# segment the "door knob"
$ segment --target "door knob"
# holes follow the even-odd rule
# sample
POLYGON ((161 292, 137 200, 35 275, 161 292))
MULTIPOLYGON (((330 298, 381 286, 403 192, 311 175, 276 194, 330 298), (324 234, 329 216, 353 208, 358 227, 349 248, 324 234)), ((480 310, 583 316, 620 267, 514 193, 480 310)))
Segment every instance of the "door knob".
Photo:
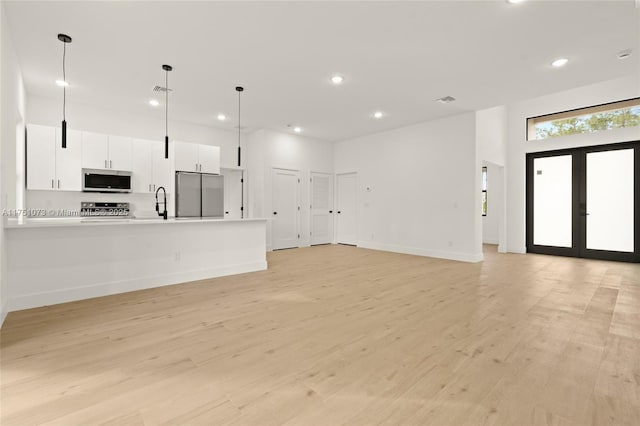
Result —
POLYGON ((276 215, 277 215, 277 212, 274 211, 273 214, 276 215))
POLYGON ((337 211, 338 214, 342 213, 340 212, 342 211, 337 211))
POLYGON ((332 209, 331 211, 330 209, 329 213, 333 213, 332 209))

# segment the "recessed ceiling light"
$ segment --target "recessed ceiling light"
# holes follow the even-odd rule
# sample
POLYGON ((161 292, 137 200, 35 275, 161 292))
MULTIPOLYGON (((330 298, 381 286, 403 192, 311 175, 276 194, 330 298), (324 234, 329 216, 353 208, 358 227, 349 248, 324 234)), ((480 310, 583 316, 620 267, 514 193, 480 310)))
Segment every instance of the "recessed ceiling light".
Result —
POLYGON ((384 114, 380 111, 375 111, 377 112, 374 112, 373 116, 377 119, 378 119, 382 118, 384 114))
POLYGON ((436 99, 437 102, 444 104, 450 103, 455 101, 456 100, 454 97, 450 96, 446 96, 441 98, 436 99))
POLYGON ((299 133, 303 130, 299 127, 294 127, 294 132, 299 133))
POLYGON ((331 82, 336 85, 337 85, 341 84, 344 80, 345 79, 341 76, 339 75, 335 75, 331 77, 331 82))
POLYGON ((63 80, 56 80, 56 84, 59 86, 64 87, 69 86, 69 83, 63 80))
POLYGON ((226 115, 222 114, 218 114, 217 117, 218 120, 221 121, 225 121, 227 119, 226 115))
POLYGON ((508 4, 509 3, 512 4, 516 4, 524 2, 526 0, 506 0, 508 4))
POLYGON ((156 107, 160 105, 159 101, 155 99, 151 99, 150 101, 149 99, 149 105, 154 106, 152 107, 156 107))
POLYGON ((632 50, 628 49, 629 50, 626 50, 619 52, 617 56, 619 60, 620 59, 625 59, 629 58, 632 54, 632 50))
POLYGON ((569 60, 566 58, 560 58, 555 60, 550 64, 554 67, 561 67, 567 64, 569 60))

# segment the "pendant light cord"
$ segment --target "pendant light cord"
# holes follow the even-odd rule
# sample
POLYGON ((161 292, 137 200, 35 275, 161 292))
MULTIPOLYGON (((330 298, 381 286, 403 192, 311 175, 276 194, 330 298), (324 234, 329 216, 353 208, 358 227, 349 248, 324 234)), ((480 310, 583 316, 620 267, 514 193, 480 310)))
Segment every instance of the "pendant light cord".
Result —
POLYGON ((62 63, 63 75, 63 83, 64 81, 63 90, 63 120, 66 120, 66 64, 66 42, 63 42, 63 59, 62 63))
POLYGON ((240 147, 241 137, 241 91, 238 91, 238 98, 239 96, 238 103, 238 147, 240 147))
POLYGON ((168 70, 166 70, 165 89, 165 135, 168 136, 168 94, 169 90, 168 83, 168 70))

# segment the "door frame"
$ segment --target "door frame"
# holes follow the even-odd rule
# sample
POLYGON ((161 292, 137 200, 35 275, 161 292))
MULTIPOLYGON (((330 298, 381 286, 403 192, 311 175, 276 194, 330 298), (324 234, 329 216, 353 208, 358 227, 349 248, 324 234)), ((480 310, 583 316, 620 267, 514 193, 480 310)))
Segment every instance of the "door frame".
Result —
POLYGON ((326 172, 314 170, 309 170, 309 185, 308 190, 309 198, 309 230, 310 234, 309 239, 309 244, 310 246, 327 244, 331 244, 335 243, 335 211, 335 174, 331 172, 326 172), (312 208, 313 192, 313 188, 312 179, 314 174, 321 174, 326 175, 331 177, 332 181, 332 195, 330 198, 330 202, 332 203, 332 207, 330 211, 331 221, 331 240, 329 243, 325 243, 313 244, 313 235, 311 234, 313 227, 313 213, 312 208))
POLYGON ((586 212, 581 212, 581 205, 586 207, 586 157, 587 153, 610 151, 634 148, 634 164, 636 171, 640 166, 640 141, 631 141, 611 144, 526 153, 526 248, 528 253, 534 253, 630 262, 640 262, 640 173, 636 172, 634 176, 634 253, 590 249, 586 249, 586 212), (534 207, 533 164, 535 158, 554 157, 552 156, 572 155, 572 247, 560 247, 537 245, 533 244, 533 211, 534 207))
MULTIPOLYGON (((335 173, 334 178, 334 211, 337 211, 338 207, 338 180, 339 176, 348 175, 352 174, 355 175, 356 183, 356 197, 355 201, 356 211, 355 213, 357 218, 359 210, 358 207, 358 201, 359 197, 358 193, 358 171, 349 171, 345 172, 335 173)), ((337 224, 338 222, 337 216, 334 222, 334 233, 333 244, 340 244, 351 245, 347 243, 338 243, 338 233, 337 235, 338 228, 337 224)), ((356 240, 354 245, 357 246, 358 244, 358 237, 357 220, 356 221, 356 240)))
MULTIPOLYGON (((271 194, 270 211, 273 212, 274 206, 274 179, 276 171, 294 172, 297 176, 298 182, 296 189, 296 202, 298 206, 297 212, 295 214, 297 238, 297 245, 289 248, 301 248, 301 240, 300 236, 301 222, 301 174, 301 170, 279 167, 271 167, 271 194)), ((272 221, 269 221, 271 226, 271 250, 282 250, 287 248, 275 248, 274 243, 274 237, 272 221)), ((273 218, 273 214, 268 215, 273 218)))

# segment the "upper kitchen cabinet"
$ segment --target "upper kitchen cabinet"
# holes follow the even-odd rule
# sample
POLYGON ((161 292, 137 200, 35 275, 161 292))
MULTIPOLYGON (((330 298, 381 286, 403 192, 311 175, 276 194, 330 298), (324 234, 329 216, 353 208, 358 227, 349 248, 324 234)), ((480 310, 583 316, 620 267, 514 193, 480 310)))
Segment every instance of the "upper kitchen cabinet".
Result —
POLYGON ((152 141, 147 140, 133 139, 132 154, 132 191, 138 193, 147 193, 153 191, 152 184, 153 180, 152 171, 152 141))
POLYGON ((215 146, 203 145, 198 145, 199 149, 199 154, 200 172, 216 174, 220 174, 220 147, 215 146))
POLYGON ((97 169, 108 169, 108 137, 107 135, 88 132, 82 132, 82 168, 97 169))
POLYGON ((61 148, 61 129, 55 127, 34 125, 27 125, 27 189, 34 190, 58 190, 81 191, 81 132, 67 129, 67 148, 61 148))
POLYGON ((164 187, 167 192, 173 192, 174 182, 174 177, 172 170, 173 163, 170 159, 166 159, 164 155, 165 153, 164 143, 153 142, 152 147, 152 153, 151 157, 152 161, 152 174, 153 180, 152 180, 154 191, 160 186, 164 187))
POLYGON ((131 171, 132 169, 132 139, 127 137, 115 136, 110 135, 108 138, 109 158, 109 169, 131 171))
POLYGON ((113 136, 88 132, 82 132, 82 168, 99 169, 107 169, 131 171, 132 167, 132 139, 127 137, 113 136))
POLYGON ((220 148, 216 146, 198 144, 183 142, 175 142, 175 167, 176 171, 185 171, 220 174, 220 148))
POLYGON ((82 187, 82 175, 81 171, 82 151, 82 135, 80 131, 67 129, 67 148, 61 148, 62 133, 61 128, 56 128, 56 143, 55 141, 56 153, 55 159, 56 165, 56 189, 71 191, 81 191, 82 187))
POLYGON ((133 161, 132 164, 133 177, 132 186, 133 192, 142 193, 154 193, 161 185, 165 188, 167 192, 172 192, 171 177, 171 170, 172 162, 164 157, 164 144, 159 141, 155 141, 135 139, 132 142, 133 161))
POLYGON ((34 125, 27 125, 27 137, 26 150, 27 156, 26 173, 27 189, 40 190, 50 190, 55 188, 56 148, 56 129, 53 127, 34 125))
POLYGON ((183 142, 175 142, 174 145, 175 167, 176 171, 184 171, 199 172, 198 144, 183 142))

